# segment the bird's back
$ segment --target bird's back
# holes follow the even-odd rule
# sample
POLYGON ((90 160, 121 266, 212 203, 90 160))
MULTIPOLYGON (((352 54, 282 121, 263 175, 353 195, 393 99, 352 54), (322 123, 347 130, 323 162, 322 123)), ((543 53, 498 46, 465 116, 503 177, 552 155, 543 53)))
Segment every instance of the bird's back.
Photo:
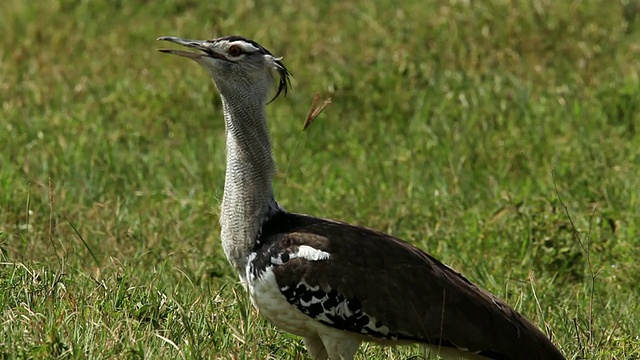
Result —
POLYGON ((265 224, 253 264, 254 270, 271 266, 279 288, 287 300, 305 314, 331 327, 362 335, 370 340, 385 342, 419 342, 444 349, 463 350, 469 355, 473 353, 492 359, 565 359, 562 355, 542 332, 503 301, 476 286, 460 274, 423 251, 389 235, 361 227, 302 215, 279 213, 265 224), (310 261, 302 257, 292 258, 288 255, 298 250, 302 245, 328 255, 324 261, 310 261), (323 306, 309 307, 315 301, 323 306))

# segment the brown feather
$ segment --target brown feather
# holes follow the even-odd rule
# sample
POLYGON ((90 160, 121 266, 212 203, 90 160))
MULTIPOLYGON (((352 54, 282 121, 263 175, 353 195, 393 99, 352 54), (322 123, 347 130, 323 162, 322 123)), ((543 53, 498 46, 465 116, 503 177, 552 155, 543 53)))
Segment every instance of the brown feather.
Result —
POLYGON ((256 252, 265 262, 274 254, 286 252, 301 245, 307 245, 330 254, 330 259, 322 261, 308 261, 299 257, 273 268, 279 287, 294 286, 303 280, 311 286, 319 286, 326 291, 333 289, 347 299, 357 301, 365 313, 375 318, 399 336, 398 340, 416 341, 431 345, 462 349, 493 359, 564 359, 560 352, 540 330, 503 301, 475 285, 460 274, 423 251, 397 238, 372 230, 343 223, 300 215, 282 213, 274 216, 263 228, 259 247, 256 252))

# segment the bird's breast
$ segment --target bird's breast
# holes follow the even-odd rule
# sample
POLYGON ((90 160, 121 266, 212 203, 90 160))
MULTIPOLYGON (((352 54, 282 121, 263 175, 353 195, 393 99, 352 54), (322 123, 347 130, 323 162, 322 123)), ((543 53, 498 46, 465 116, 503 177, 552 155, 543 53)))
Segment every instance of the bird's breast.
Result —
POLYGON ((318 323, 308 316, 299 311, 296 307, 288 301, 281 291, 277 283, 275 275, 273 271, 273 267, 269 266, 261 270, 258 276, 253 275, 254 269, 252 268, 255 264, 250 261, 247 267, 247 284, 248 290, 252 304, 259 312, 263 316, 275 325, 288 332, 301 336, 308 336, 317 333, 317 329, 318 323))

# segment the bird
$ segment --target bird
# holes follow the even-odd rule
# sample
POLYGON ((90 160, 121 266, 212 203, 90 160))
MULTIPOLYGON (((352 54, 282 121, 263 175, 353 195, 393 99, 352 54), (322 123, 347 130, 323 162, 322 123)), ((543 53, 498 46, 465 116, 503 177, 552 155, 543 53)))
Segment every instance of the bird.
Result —
POLYGON ((398 238, 372 229, 332 220, 287 211, 276 201, 272 185, 276 169, 266 117, 266 105, 289 91, 291 74, 281 59, 255 41, 238 35, 231 35, 208 40, 196 40, 164 35, 156 40, 182 45, 180 49, 162 48, 157 51, 191 59, 207 71, 221 97, 226 139, 226 169, 220 216, 222 247, 229 262, 235 270, 259 314, 284 331, 300 336, 313 360, 353 360, 362 342, 373 342, 385 345, 422 344, 440 357, 449 358, 510 360, 533 359, 558 360, 566 358, 541 330, 502 300, 476 285, 461 274, 426 252, 398 238))

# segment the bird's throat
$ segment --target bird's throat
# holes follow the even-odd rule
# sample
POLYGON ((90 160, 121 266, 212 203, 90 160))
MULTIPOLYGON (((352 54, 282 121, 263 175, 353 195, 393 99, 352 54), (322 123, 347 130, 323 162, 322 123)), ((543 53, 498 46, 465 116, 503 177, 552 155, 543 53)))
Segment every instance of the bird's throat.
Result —
POLYGON ((230 262, 243 277, 247 259, 254 246, 261 227, 275 205, 272 185, 272 181, 275 171, 275 166, 271 152, 271 146, 266 122, 264 105, 260 108, 253 108, 246 106, 230 106, 229 103, 238 104, 237 101, 227 102, 223 97, 223 106, 226 129, 226 149, 227 157, 224 192, 220 220, 222 229, 221 234, 222 242, 225 253, 230 262))

